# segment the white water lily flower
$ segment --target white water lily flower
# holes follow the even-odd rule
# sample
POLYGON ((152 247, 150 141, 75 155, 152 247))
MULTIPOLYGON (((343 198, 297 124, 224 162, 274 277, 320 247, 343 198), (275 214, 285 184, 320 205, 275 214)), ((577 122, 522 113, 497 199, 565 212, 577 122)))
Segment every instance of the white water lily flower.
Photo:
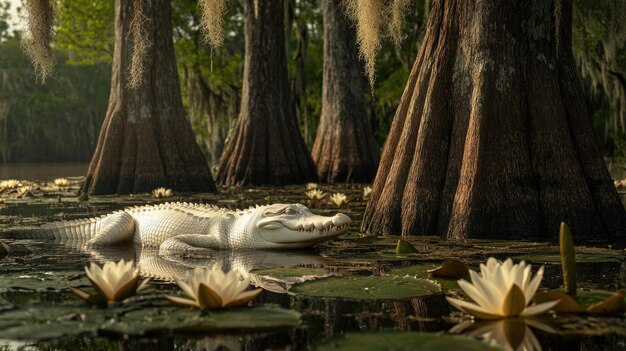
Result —
POLYGON ((348 203, 348 200, 345 194, 341 193, 334 193, 330 198, 331 204, 332 202, 335 206, 340 207, 348 203))
POLYGON ((197 268, 184 280, 176 279, 177 283, 189 298, 183 298, 172 296, 165 296, 168 300, 179 305, 195 307, 202 309, 216 309, 234 307, 244 305, 256 297, 263 289, 247 290, 250 283, 250 278, 237 270, 231 270, 225 274, 220 264, 216 264, 211 268, 197 268))
POLYGON ((10 180, 6 180, 0 181, 0 189, 14 189, 19 187, 23 185, 21 183, 19 180, 13 179, 8 179, 10 180))
POLYGON ((173 195, 173 191, 171 189, 167 189, 163 187, 159 187, 161 188, 154 189, 152 193, 153 197, 156 198, 168 198, 172 196, 173 195))
POLYGON ((306 185, 306 189, 309 190, 319 189, 318 188, 318 184, 316 183, 307 183, 306 185))
POLYGON ((327 194, 323 193, 321 190, 317 189, 313 189, 306 192, 305 193, 310 200, 318 202, 322 200, 327 194))
POLYGON ((18 198, 24 198, 33 196, 33 187, 29 185, 25 186, 22 186, 17 189, 17 193, 14 195, 18 198))
MULTIPOLYGON (((127 262, 123 259, 118 262, 108 261, 102 267, 92 262, 89 267, 85 267, 86 274, 92 285, 97 292, 98 297, 107 301, 119 301, 136 294, 136 292, 145 287, 149 279, 145 279, 140 283, 139 268, 135 266, 132 260, 127 262)), ((92 302, 97 301, 96 296, 87 293, 76 288, 71 288, 74 293, 79 297, 87 301, 92 302)))
POLYGON ((533 279, 530 265, 526 265, 524 261, 514 265, 512 260, 508 259, 503 263, 492 257, 488 259, 487 264, 480 264, 480 274, 470 269, 471 284, 462 279, 457 282, 463 290, 475 303, 447 297, 448 302, 455 307, 480 319, 497 319, 518 316, 525 317, 542 314, 558 304, 559 300, 537 304, 529 305, 542 280, 544 268, 540 267, 533 279))
POLYGON ((58 187, 66 187, 70 185, 69 180, 65 178, 57 178, 52 182, 58 187))
POLYGON ((363 199, 365 199, 367 200, 370 196, 372 189, 370 186, 367 186, 363 188, 363 199))

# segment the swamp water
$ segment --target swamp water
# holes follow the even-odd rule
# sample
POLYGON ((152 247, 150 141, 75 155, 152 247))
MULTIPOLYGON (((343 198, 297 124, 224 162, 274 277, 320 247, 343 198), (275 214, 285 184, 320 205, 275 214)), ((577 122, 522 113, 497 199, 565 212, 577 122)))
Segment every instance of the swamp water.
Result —
MULTIPOLYGON (((306 199, 304 187, 234 189, 217 194, 199 194, 183 197, 174 196, 167 201, 205 202, 235 209, 258 204, 299 202, 306 204, 316 213, 329 214, 341 211, 354 218, 353 231, 337 240, 319 245, 310 250, 288 251, 217 251, 207 256, 161 257, 153 251, 127 246, 84 251, 77 244, 11 239, 10 233, 52 221, 74 219, 105 214, 129 206, 163 202, 147 196, 95 197, 86 202, 78 202, 74 195, 79 178, 69 188, 56 188, 50 184, 36 184, 32 197, 16 199, 5 193, 6 203, 0 207, 0 238, 11 246, 10 254, 0 259, 0 350, 308 350, 489 350, 493 349, 558 350, 626 350, 626 317, 622 314, 605 316, 563 315, 545 315, 538 319, 515 319, 471 324, 467 317, 450 309, 443 295, 464 296, 456 281, 430 277, 427 270, 437 267, 446 259, 459 259, 474 269, 488 257, 523 259, 545 267, 542 289, 558 289, 562 283, 558 247, 549 243, 472 240, 465 242, 445 242, 433 237, 416 237, 409 240, 417 249, 417 253, 399 255, 395 253, 397 237, 374 238, 358 235, 359 222, 365 207, 361 186, 320 186, 326 193, 343 192, 352 201, 339 210, 327 204, 317 206, 306 199), (180 289, 170 279, 183 276, 195 267, 208 266, 219 262, 225 269, 239 268, 250 272, 253 284, 265 289, 249 307, 206 313, 170 305, 162 296, 179 294, 180 289), (105 308, 91 307, 70 293, 68 286, 88 287, 83 267, 92 261, 100 263, 122 258, 138 261, 144 274, 153 278, 148 288, 137 296, 105 308), (457 336, 448 331, 463 329, 459 326, 468 326, 457 336), (491 339, 490 345, 480 339, 491 339)), ((626 288, 626 265, 623 261, 624 250, 605 248, 577 247, 578 285, 588 303, 597 302, 617 289, 626 288)))

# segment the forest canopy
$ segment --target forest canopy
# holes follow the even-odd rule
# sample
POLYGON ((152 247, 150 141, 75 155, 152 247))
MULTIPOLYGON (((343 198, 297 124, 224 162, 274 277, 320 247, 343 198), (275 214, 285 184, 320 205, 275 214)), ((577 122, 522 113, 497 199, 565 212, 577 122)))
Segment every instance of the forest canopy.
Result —
MULTIPOLYGON (((14 19, 9 18, 10 1, 0 0, 0 158, 5 162, 50 161, 87 161, 92 154, 107 105, 114 37, 113 1, 61 0, 54 2, 57 16, 54 24, 53 61, 35 67, 27 60, 20 45, 21 33, 15 30, 14 19), (54 66, 49 79, 42 85, 35 77, 35 69, 48 70, 54 66)), ((242 85, 243 59, 243 9, 239 1, 228 1, 217 12, 224 14, 222 26, 207 28, 197 1, 175 0, 173 6, 174 45, 184 105, 198 141, 210 162, 214 165, 218 160, 231 128, 238 116, 242 85), (207 32, 210 42, 204 40, 203 31, 207 32)), ((574 0, 573 46, 584 88, 593 111, 597 135, 607 156, 626 157, 626 33, 623 22, 626 12, 624 2, 574 0)), ((364 53, 363 80, 373 77, 372 68, 376 72, 372 91, 364 91, 369 121, 380 147, 384 142, 419 44, 422 34, 429 9, 429 1, 392 1, 404 9, 404 20, 392 18, 389 28, 379 29, 379 43, 369 43, 378 48, 375 61, 364 53), (390 32, 395 39, 410 38, 397 45, 400 40, 387 40, 390 32)), ((312 147, 321 111, 323 51, 322 13, 317 0, 289 0, 285 20, 287 62, 293 103, 301 133, 307 145, 312 147)), ((357 2, 348 0, 354 18, 359 15, 357 2)), ((200 2, 204 6, 211 2, 200 2)))

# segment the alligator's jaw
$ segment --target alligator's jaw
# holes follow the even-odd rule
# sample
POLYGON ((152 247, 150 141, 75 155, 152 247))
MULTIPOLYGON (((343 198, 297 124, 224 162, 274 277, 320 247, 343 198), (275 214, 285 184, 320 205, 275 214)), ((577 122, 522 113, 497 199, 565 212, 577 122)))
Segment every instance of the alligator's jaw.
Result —
POLYGON ((279 229, 271 230, 261 230, 260 235, 267 241, 278 244, 289 244, 290 248, 297 244, 300 247, 312 246, 316 243, 332 239, 345 233, 349 230, 349 226, 352 221, 349 217, 343 214, 338 214, 333 217, 314 216, 300 223, 282 223, 283 227, 279 229))

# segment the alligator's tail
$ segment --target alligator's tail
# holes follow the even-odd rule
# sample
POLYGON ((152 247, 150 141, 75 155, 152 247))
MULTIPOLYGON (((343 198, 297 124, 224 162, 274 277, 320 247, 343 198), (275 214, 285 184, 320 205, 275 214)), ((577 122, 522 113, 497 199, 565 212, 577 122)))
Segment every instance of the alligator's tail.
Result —
POLYGON ((73 241, 86 241, 96 236, 101 225, 106 216, 101 217, 64 221, 59 221, 45 224, 40 227, 35 229, 22 231, 15 233, 17 237, 31 239, 57 239, 73 241))
POLYGON ((103 244, 107 244, 115 243, 131 239, 134 231, 134 218, 124 211, 118 211, 111 214, 99 217, 56 222, 45 224, 36 229, 23 232, 17 236, 21 238, 44 239, 56 239, 72 241, 87 241, 98 236, 98 243, 103 244))

